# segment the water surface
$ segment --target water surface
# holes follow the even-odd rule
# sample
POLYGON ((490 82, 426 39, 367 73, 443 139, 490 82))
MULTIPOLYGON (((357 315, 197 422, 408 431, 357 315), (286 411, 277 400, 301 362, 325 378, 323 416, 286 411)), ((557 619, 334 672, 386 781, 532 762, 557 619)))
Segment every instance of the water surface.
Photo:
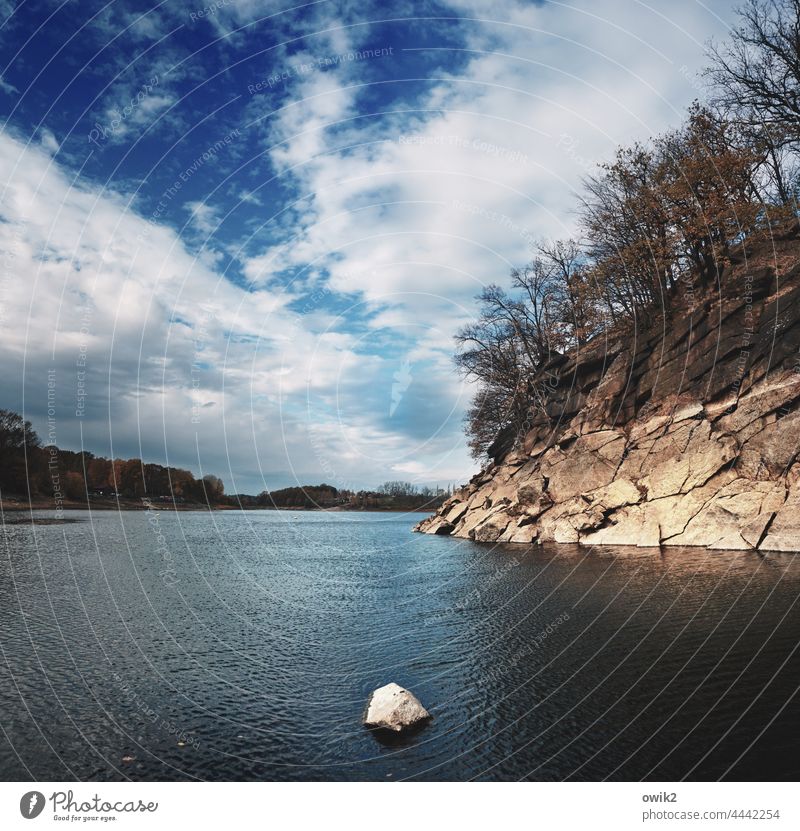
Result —
POLYGON ((404 779, 561 780, 798 779, 799 609, 800 567, 795 556, 671 549, 662 551, 485 545, 409 532, 419 514, 256 512, 69 513, 70 524, 6 524, 0 574, 0 773, 3 779, 399 780, 404 779), (381 744, 359 724, 370 691, 392 680, 413 690, 435 717, 419 734, 393 745, 381 744))

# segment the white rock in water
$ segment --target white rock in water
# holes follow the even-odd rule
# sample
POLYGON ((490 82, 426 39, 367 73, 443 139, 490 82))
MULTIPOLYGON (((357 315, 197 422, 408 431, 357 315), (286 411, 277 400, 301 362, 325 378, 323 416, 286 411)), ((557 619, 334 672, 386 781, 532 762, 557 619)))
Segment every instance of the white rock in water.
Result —
POLYGON ((367 727, 384 729, 399 732, 413 727, 431 718, 430 714, 413 694, 395 683, 390 683, 372 692, 363 722, 367 727))

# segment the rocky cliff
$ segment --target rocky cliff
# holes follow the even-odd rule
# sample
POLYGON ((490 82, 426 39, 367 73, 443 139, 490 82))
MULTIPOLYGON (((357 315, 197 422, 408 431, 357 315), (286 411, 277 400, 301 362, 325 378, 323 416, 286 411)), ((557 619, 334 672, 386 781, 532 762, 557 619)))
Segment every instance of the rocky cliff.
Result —
POLYGON ((549 389, 547 412, 538 414, 520 444, 506 449, 496 441, 496 460, 452 496, 435 515, 418 524, 416 530, 489 542, 577 542, 588 545, 688 545, 717 549, 800 550, 800 340, 800 243, 791 236, 739 253, 715 290, 700 294, 690 290, 672 299, 675 311, 637 332, 595 339, 588 346, 550 361, 538 379, 549 389))

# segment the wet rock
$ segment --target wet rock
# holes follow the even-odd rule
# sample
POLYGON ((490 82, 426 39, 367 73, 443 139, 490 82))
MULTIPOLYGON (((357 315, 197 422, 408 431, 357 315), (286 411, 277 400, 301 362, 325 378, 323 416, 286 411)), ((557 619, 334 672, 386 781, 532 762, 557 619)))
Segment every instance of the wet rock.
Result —
POLYGON ((364 724, 370 728, 401 732, 420 726, 433 717, 413 694, 395 683, 390 683, 373 691, 369 700, 366 713, 364 717, 364 724))

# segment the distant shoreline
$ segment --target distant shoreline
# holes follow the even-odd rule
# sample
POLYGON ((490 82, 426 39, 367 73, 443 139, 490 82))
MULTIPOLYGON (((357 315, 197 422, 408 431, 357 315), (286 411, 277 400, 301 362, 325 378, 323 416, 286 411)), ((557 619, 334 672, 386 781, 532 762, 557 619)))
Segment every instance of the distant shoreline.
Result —
POLYGON ((284 511, 381 513, 418 513, 431 514, 436 508, 353 507, 349 506, 317 507, 295 506, 282 506, 212 505, 204 503, 144 502, 140 499, 121 498, 117 500, 93 500, 87 503, 79 502, 63 502, 57 507, 49 500, 35 500, 29 503, 15 500, 0 500, 0 510, 3 514, 47 510, 56 512, 79 511, 163 511, 195 512, 202 511, 284 511))

